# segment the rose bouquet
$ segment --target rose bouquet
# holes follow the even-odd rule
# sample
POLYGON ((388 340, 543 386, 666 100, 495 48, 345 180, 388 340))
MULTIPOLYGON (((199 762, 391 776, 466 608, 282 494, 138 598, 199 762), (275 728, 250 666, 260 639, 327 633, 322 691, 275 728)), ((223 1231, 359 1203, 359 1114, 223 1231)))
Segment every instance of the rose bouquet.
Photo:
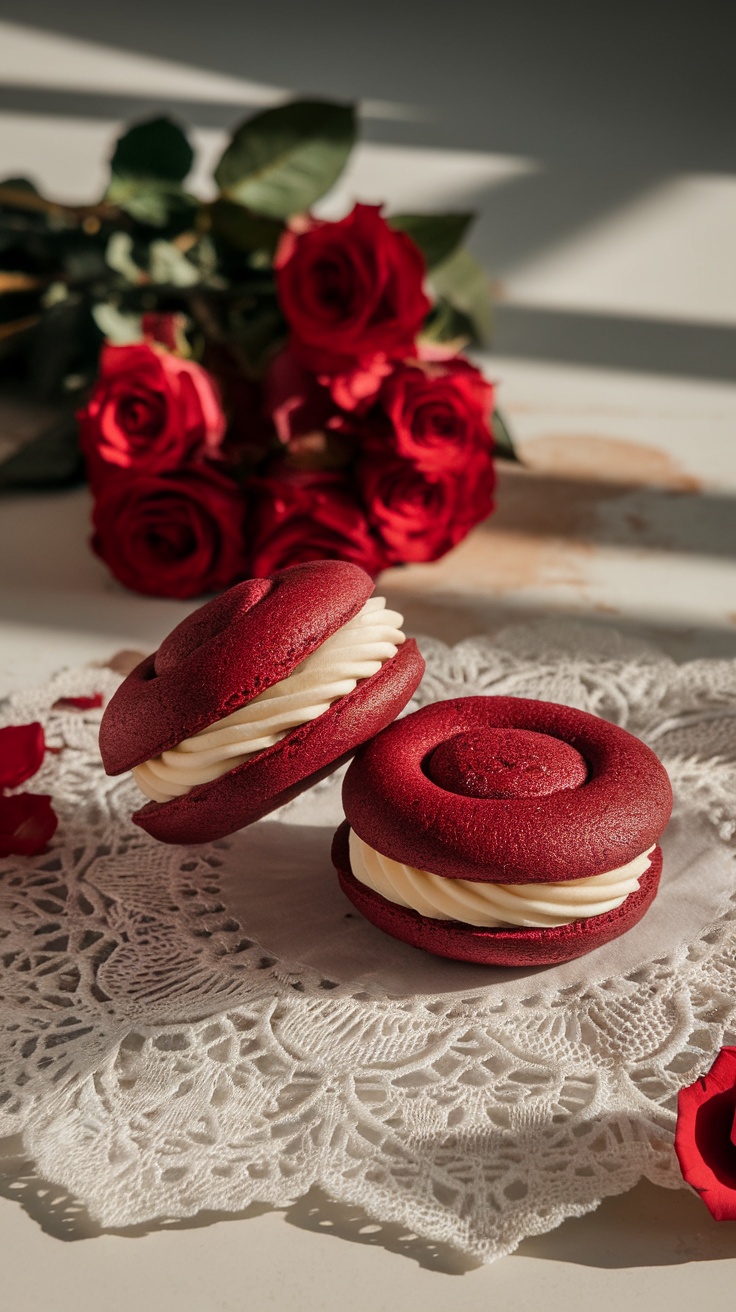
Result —
POLYGON ((193 152, 183 131, 163 118, 131 127, 115 145, 108 191, 99 205, 75 208, 48 203, 23 179, 0 185, 0 235, 14 296, 0 298, 7 317, 0 333, 40 394, 67 394, 67 415, 58 426, 0 467, 0 485, 69 481, 78 475, 80 449, 94 499, 94 548, 126 587, 158 595, 189 598, 296 562, 327 556, 355 561, 374 575, 387 565, 438 559, 493 509, 494 453, 514 456, 506 430, 493 404, 493 388, 460 352, 486 340, 490 323, 487 279, 461 244, 472 214, 385 215, 380 206, 358 204, 339 222, 319 218, 312 209, 338 178, 354 144, 355 118, 352 107, 302 100, 256 115, 237 128, 215 171, 218 196, 203 203, 183 189, 193 152))

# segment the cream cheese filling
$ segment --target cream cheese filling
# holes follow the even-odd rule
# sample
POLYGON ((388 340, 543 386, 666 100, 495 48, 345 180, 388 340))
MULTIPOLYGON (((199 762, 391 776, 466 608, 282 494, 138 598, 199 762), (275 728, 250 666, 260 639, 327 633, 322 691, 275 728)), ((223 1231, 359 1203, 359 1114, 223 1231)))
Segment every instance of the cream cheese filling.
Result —
POLYGON ((294 728, 322 715, 335 701, 353 691, 359 682, 377 673, 385 662, 395 656, 406 635, 402 631, 403 616, 386 608, 385 598, 372 596, 352 619, 343 625, 283 679, 240 708, 154 758, 132 769, 134 780, 149 799, 160 803, 185 794, 192 788, 215 779, 236 767, 254 754, 274 744, 294 728))
POLYGON ((351 869, 356 879, 391 902, 414 910, 426 917, 441 920, 452 920, 480 927, 550 927, 603 914, 616 908, 639 887, 639 880, 651 864, 650 857, 655 845, 623 866, 594 876, 545 884, 496 884, 446 878, 393 860, 381 854, 367 844, 351 829, 349 839, 351 869))

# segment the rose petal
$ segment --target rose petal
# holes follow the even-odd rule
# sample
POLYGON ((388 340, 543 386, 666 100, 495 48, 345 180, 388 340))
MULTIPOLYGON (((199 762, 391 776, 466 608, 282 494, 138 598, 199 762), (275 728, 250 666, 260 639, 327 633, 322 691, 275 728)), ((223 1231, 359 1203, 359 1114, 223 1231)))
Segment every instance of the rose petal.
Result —
POLYGON ((684 1179, 696 1190, 716 1220, 736 1220, 736 1146, 734 1124, 736 1117, 736 1047, 724 1047, 720 1052, 708 1074, 679 1092, 675 1149, 684 1179))
POLYGON ((6 727, 0 730, 0 788, 12 788, 17 787, 35 774, 43 762, 45 747, 44 731, 40 723, 34 722, 26 725, 6 727))
POLYGON ((100 708, 103 704, 103 695, 98 692, 88 696, 73 696, 60 698, 53 704, 52 709, 56 711, 63 710, 74 710, 85 711, 100 708))
POLYGON ((12 854, 31 856, 42 851, 57 828, 58 819, 52 808, 50 795, 23 793, 8 797, 0 795, 0 857, 12 854))

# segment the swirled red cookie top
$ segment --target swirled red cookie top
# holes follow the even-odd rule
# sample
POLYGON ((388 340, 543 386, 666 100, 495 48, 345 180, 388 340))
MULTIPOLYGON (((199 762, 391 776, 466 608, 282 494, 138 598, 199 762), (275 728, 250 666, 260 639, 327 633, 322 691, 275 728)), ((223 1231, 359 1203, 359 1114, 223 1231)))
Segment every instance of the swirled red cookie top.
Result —
POLYGON ((603 719, 565 705, 513 697, 469 697, 435 703, 393 724, 360 750, 346 777, 343 790, 344 814, 359 837, 385 856, 447 878, 503 883, 544 883, 592 876, 627 864, 657 841, 666 827, 673 803, 668 775, 654 753, 636 737, 603 719))

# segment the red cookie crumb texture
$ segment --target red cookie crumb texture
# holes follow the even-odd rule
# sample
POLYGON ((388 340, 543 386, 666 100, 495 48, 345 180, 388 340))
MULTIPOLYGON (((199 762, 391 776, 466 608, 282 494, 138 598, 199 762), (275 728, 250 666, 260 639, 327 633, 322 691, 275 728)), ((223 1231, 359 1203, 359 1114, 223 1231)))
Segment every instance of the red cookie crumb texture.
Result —
POLYGON ((219 838, 258 820, 327 775, 351 755, 354 750, 395 718, 412 696, 424 673, 424 662, 414 641, 409 639, 379 671, 336 702, 318 718, 295 729, 278 742, 250 758, 229 773, 164 804, 150 803, 133 816, 134 821, 158 840, 173 843, 199 843, 219 838))
POLYGON ((107 774, 116 775, 152 758, 248 703, 257 695, 289 675, 299 663, 360 610, 373 591, 373 582, 362 569, 346 562, 317 561, 285 569, 268 578, 247 580, 197 610, 170 633, 154 655, 147 657, 127 677, 109 703, 100 727, 100 749, 107 774))
POLYGON ((582 955, 613 940, 631 928, 642 918, 656 895, 662 868, 661 848, 655 848, 648 871, 641 877, 639 889, 627 897, 620 907, 598 916, 556 927, 533 928, 486 929, 450 921, 435 920, 390 902, 355 879, 350 866, 348 822, 344 822, 337 831, 333 842, 332 857, 344 893, 366 919, 391 936, 436 955, 455 960, 499 967, 520 968, 559 964, 582 955))
POLYGON ((441 743, 429 756, 425 765, 425 772, 430 780, 446 791, 470 797, 483 798, 512 798, 545 796, 567 788, 578 788, 587 779, 587 767, 581 754, 565 743, 548 735, 523 730, 489 728, 457 734, 441 743))
POLYGON ((595 716, 563 705, 514 697, 470 697, 435 703, 389 726, 358 753, 343 782, 343 804, 347 820, 363 840, 386 856, 445 877, 504 883, 543 883, 591 876, 620 867, 646 851, 662 835, 671 814, 672 794, 666 771, 652 751, 631 734, 595 716), (477 745, 490 729, 492 746, 498 730, 529 731, 536 739, 540 734, 552 740, 535 759, 546 764, 549 780, 560 785, 557 791, 524 795, 521 759, 511 758, 516 796, 493 796, 499 765, 477 745), (452 782, 477 791, 466 796, 453 789, 452 782), (558 751, 557 742, 574 749, 574 756, 558 751), (446 746, 462 734, 459 747, 446 746), (434 778, 448 780, 449 790, 434 778), (585 778, 576 757, 586 766, 585 778), (484 764, 475 771, 474 760, 484 764))
POLYGON ((675 1140, 675 1149, 683 1177, 697 1192, 716 1221, 736 1220, 736 1047, 723 1047, 707 1075, 679 1091, 675 1140))

